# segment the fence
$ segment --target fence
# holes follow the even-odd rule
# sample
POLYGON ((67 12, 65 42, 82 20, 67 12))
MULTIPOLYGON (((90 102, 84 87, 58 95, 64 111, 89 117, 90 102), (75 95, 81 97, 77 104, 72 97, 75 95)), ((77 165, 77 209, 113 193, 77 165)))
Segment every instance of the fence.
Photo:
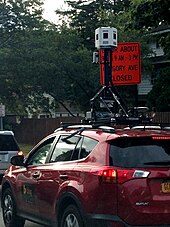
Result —
MULTIPOLYGON (((77 123, 81 122, 82 118, 83 117, 58 117, 57 118, 53 118, 33 119, 23 119, 20 124, 15 127, 13 131, 14 131, 16 139, 20 143, 35 145, 38 142, 43 138, 54 131, 56 128, 60 127, 60 123, 63 122, 73 122, 71 123, 77 122, 77 123)), ((170 124, 170 112, 158 112, 160 113, 155 113, 155 115, 153 119, 153 123, 166 123, 170 124)))
POLYGON ((154 123, 163 123, 170 124, 170 112, 156 112, 154 117, 153 120, 154 123))
POLYGON ((43 138, 54 131, 56 129, 60 127, 60 123, 63 122, 77 122, 77 123, 81 122, 81 117, 60 117, 56 118, 52 118, 36 119, 23 119, 20 124, 15 127, 14 128, 13 130, 16 138, 19 143, 34 145, 38 142, 43 138))

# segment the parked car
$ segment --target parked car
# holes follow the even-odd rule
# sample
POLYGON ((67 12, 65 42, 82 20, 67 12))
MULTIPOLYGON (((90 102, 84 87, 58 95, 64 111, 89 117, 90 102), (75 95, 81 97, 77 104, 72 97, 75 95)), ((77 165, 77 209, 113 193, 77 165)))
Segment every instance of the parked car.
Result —
POLYGON ((19 155, 23 155, 22 151, 20 149, 12 131, 0 131, 0 182, 2 181, 2 177, 4 174, 5 170, 7 170, 11 164, 10 161, 11 161, 11 157, 14 156, 19 155))
POLYGON ((24 159, 23 156, 16 156, 11 159, 12 166, 6 172, 3 178, 1 201, 4 222, 6 227, 23 227, 26 219, 46 226, 65 227, 84 227, 97 226, 101 227, 130 226, 170 226, 170 133, 162 130, 147 130, 115 129, 112 127, 90 126, 80 125, 60 128, 37 144, 24 159))

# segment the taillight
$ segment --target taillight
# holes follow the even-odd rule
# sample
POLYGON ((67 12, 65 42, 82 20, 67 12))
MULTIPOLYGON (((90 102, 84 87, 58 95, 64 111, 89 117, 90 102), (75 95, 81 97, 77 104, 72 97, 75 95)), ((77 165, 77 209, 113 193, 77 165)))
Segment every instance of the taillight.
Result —
POLYGON ((99 176, 99 177, 100 182, 107 183, 112 183, 114 182, 123 183, 129 180, 139 178, 147 178, 151 172, 147 171, 140 170, 128 169, 112 168, 108 167, 103 167, 99 170, 100 169, 92 169, 91 172, 93 174, 99 176))
POLYGON ((18 154, 19 156, 23 156, 24 155, 21 149, 20 151, 19 149, 18 154))
POLYGON ((97 168, 93 168, 90 172, 91 174, 96 175, 99 177, 99 181, 105 183, 111 183, 116 182, 117 174, 116 169, 111 168, 106 166, 106 167, 97 168))
POLYGON ((117 169, 117 177, 118 183, 123 183, 131 179, 140 178, 147 178, 150 173, 149 171, 136 170, 130 169, 117 169))
POLYGON ((133 178, 134 170, 130 170, 118 169, 117 172, 118 178, 117 176, 118 183, 122 183, 129 180, 133 178))
POLYGON ((107 170, 103 170, 101 174, 101 178, 102 182, 109 183, 116 182, 116 177, 117 175, 116 170, 112 169, 105 169, 107 170))

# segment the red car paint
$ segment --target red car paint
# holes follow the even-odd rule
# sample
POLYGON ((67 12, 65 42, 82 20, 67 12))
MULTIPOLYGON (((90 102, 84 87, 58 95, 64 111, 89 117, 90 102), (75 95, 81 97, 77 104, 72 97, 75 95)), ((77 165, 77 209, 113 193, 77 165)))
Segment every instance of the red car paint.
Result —
MULTIPOLYGON (((61 218, 64 211, 68 205, 73 204, 77 206, 84 220, 95 220, 98 226, 154 226, 163 225, 170 226, 170 134, 165 131, 161 131, 121 129, 114 130, 116 132, 97 129, 86 129, 80 133, 75 133, 77 129, 71 130, 60 130, 42 140, 28 155, 25 159, 25 166, 12 166, 7 170, 2 183, 2 197, 7 187, 11 188, 16 204, 18 216, 42 224, 47 224, 50 226, 60 226, 61 218), (54 138, 45 157, 44 163, 35 163, 30 161, 45 142, 51 139, 49 138, 54 138), (53 161, 53 156, 58 145, 60 149, 64 149, 63 153, 57 156, 58 161, 53 161), (78 142, 71 142, 70 138, 76 140, 78 137, 78 142), (88 146, 93 148, 88 152, 88 146), (59 138, 63 135, 65 140, 59 138), (84 141, 87 140, 86 147, 84 141), (76 157, 77 150, 79 156, 76 157), (67 158, 70 151, 71 155, 67 158)), ((84 221, 84 226, 91 226, 84 221)))

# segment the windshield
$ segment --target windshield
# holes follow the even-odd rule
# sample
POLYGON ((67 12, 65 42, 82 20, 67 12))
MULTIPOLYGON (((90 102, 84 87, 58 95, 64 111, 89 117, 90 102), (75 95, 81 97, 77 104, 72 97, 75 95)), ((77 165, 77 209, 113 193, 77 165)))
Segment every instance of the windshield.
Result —
POLYGON ((133 168, 138 167, 153 167, 166 166, 170 166, 170 140, 154 140, 151 138, 144 137, 146 138, 122 138, 115 140, 111 143, 110 154, 110 164, 114 166, 127 167, 133 168))
POLYGON ((12 135, 0 135, 0 151, 18 151, 18 149, 19 149, 17 144, 12 135))

